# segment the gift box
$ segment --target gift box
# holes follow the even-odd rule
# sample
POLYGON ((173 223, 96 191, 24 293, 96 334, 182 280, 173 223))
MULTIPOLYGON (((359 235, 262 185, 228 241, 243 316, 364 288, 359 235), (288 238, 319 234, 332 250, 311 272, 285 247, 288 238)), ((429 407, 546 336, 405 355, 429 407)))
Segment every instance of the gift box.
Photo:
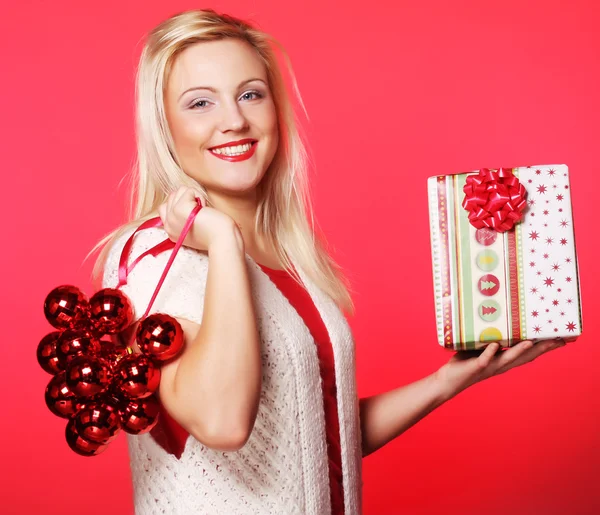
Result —
POLYGON ((510 347, 525 339, 536 340, 563 338, 567 341, 574 341, 583 332, 578 267, 575 243, 568 168, 565 164, 506 169, 485 169, 470 173, 429 177, 428 182, 430 229, 438 342, 446 348, 457 350, 479 349, 494 341, 500 342, 503 347, 510 347))

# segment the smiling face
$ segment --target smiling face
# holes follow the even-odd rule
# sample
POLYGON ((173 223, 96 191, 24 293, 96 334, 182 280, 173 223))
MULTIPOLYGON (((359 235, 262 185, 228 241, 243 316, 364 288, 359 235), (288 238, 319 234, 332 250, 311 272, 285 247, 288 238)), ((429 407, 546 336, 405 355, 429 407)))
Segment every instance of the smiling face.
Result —
POLYGON ((168 122, 180 163, 185 173, 202 185, 210 193, 230 196, 246 196, 253 193, 272 161, 278 145, 277 113, 268 83, 267 72, 261 59, 250 45, 237 39, 226 39, 218 41, 197 43, 184 50, 175 60, 165 91, 165 107, 168 122))

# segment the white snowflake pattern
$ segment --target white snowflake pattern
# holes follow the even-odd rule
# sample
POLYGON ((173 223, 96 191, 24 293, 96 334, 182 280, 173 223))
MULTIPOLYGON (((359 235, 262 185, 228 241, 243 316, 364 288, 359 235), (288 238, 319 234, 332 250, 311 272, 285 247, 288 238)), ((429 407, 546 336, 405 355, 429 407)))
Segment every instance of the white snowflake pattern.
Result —
POLYGON ((529 169, 523 182, 527 190, 527 203, 530 209, 536 208, 536 212, 526 210, 527 228, 523 230, 522 241, 527 253, 523 258, 524 272, 527 279, 529 331, 541 337, 551 333, 568 334, 578 330, 577 313, 577 290, 573 288, 577 282, 572 233, 573 224, 570 206, 568 175, 562 167, 549 166, 529 169))

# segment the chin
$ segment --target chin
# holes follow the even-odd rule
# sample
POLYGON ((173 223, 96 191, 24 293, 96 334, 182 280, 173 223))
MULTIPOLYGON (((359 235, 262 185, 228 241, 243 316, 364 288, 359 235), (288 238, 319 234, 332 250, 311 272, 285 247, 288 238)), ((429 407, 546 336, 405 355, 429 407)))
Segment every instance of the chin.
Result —
POLYGON ((219 181, 214 183, 211 188, 224 194, 231 196, 246 196, 255 191, 262 178, 262 176, 250 181, 240 181, 238 176, 237 180, 225 181, 219 181))

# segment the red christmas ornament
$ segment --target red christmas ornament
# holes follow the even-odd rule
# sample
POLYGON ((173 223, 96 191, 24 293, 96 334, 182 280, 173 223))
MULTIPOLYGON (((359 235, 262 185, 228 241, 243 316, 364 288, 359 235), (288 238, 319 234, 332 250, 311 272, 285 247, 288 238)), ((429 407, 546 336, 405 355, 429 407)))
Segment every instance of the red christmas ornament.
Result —
POLYGON ((122 429, 128 433, 135 435, 146 433, 153 429, 158 420, 159 414, 159 403, 155 396, 153 395, 142 399, 136 399, 129 401, 121 401, 119 408, 121 419, 122 429))
POLYGON ((92 355, 100 352, 100 342, 93 337, 88 333, 78 330, 66 330, 59 337, 56 344, 56 353, 60 366, 65 370, 73 358, 83 355, 92 355))
POLYGON ((72 419, 67 423, 65 435, 69 447, 75 452, 80 455, 88 457, 97 455, 105 451, 108 445, 90 441, 79 434, 75 426, 75 421, 72 419))
POLYGON ((45 336, 38 345, 37 350, 37 360, 43 370, 53 375, 58 373, 63 369, 56 354, 57 341, 61 334, 61 331, 53 331, 45 336))
POLYGON ((121 429, 121 423, 117 405, 112 399, 109 398, 96 401, 89 402, 73 416, 75 431, 82 437, 88 441, 103 444, 108 444, 117 436, 121 429))
POLYGON ((160 380, 160 369, 146 356, 142 354, 132 354, 121 359, 115 368, 114 377, 114 388, 116 393, 130 399, 139 399, 150 396, 158 388, 160 380))
POLYGON ((142 320, 137 329, 136 334, 136 341, 141 351, 148 356, 158 361, 166 361, 176 356, 182 350, 184 339, 184 335, 182 327, 176 319, 166 314, 153 314, 142 320))
POLYGON ((89 398, 107 390, 110 385, 112 377, 112 372, 109 364, 103 359, 98 357, 82 355, 74 358, 69 364, 66 369, 66 382, 68 386, 75 395, 84 398, 89 398))
POLYGON ((86 325, 88 317, 89 304, 86 295, 78 288, 71 285, 64 285, 56 287, 47 296, 44 303, 44 313, 46 318, 51 325, 58 329, 65 329, 78 328, 86 325))
POLYGON ((105 340, 100 340, 101 347, 100 351, 98 355, 106 360, 112 366, 110 367, 114 369, 119 360, 131 354, 132 351, 129 348, 122 344, 111 341, 105 340))
POLYGON ((106 288, 99 291, 93 295, 89 302, 90 308, 90 317, 93 328, 99 334, 115 334, 121 332, 132 323, 134 314, 132 305, 128 298, 118 289, 106 288))
MULTIPOLYGON (((46 390, 46 403, 53 413, 70 419, 66 427, 65 434, 68 445, 75 452, 84 456, 93 456, 102 453, 121 428, 132 434, 146 433, 155 427, 159 414, 159 402, 153 394, 159 386, 161 372, 153 359, 164 360, 174 356, 181 348, 183 339, 181 326, 171 317, 159 318, 151 332, 147 324, 141 337, 150 356, 131 354, 131 350, 120 343, 98 341, 103 335, 121 333, 132 324, 134 315, 132 305, 125 295, 117 289, 104 289, 96 293, 89 302, 83 293, 75 286, 63 285, 52 290, 45 299, 44 312, 48 321, 64 333, 45 337, 38 346, 38 362, 48 372, 60 371, 50 382, 46 390)), ((161 222, 159 216, 144 222, 127 240, 119 260, 119 287, 126 284, 128 274, 141 256, 128 268, 127 260, 134 236, 139 230, 159 226, 161 222)), ((172 248, 175 256, 202 205, 197 198, 197 206, 192 210, 176 244, 167 239, 141 255, 155 255, 172 248)), ((150 311, 155 298, 172 263, 172 258, 166 267, 143 317, 150 311)))
POLYGON ((77 410, 81 408, 82 403, 69 387, 66 382, 66 371, 61 371, 50 380, 45 390, 45 403, 52 413, 62 418, 70 418, 77 410))

